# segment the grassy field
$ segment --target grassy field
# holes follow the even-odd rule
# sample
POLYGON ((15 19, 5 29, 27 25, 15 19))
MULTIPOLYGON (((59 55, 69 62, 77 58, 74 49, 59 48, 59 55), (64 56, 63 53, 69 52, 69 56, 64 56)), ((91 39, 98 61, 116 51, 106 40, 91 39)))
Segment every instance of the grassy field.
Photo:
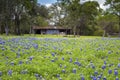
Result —
POLYGON ((25 36, 6 36, 1 36, 0 39, 0 80, 119 80, 120 78, 120 38, 105 38, 89 36, 82 36, 78 38, 68 37, 56 36, 55 34, 54 36, 48 35, 47 36, 43 35, 42 36, 38 35, 33 36, 27 35, 25 36))

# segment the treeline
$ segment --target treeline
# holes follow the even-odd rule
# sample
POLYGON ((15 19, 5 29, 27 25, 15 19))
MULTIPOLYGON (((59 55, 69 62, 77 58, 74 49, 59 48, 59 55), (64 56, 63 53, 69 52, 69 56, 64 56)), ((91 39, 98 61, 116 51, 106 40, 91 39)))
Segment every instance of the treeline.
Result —
POLYGON ((32 26, 35 25, 45 26, 48 25, 47 21, 45 21, 48 17, 48 11, 46 7, 37 3, 37 0, 0 0, 0 32, 1 34, 6 33, 7 36, 9 33, 17 35, 19 35, 27 33, 32 33, 32 26))
POLYGON ((104 35, 102 36, 116 34, 120 33, 120 0, 106 0, 106 3, 105 1, 104 6, 110 5, 109 6, 106 10, 103 10, 100 6, 97 1, 86 1, 82 2, 82 0, 58 0, 57 3, 56 3, 52 6, 52 10, 53 8, 54 10, 53 14, 56 16, 56 20, 55 20, 56 25, 60 25, 66 27, 71 27, 72 29, 72 33, 75 35, 104 35), (65 16, 60 16, 60 15, 64 15, 65 16))
POLYGON ((37 3, 37 0, 0 0, 0 32, 1 34, 6 33, 8 36, 8 33, 20 35, 20 34, 31 33, 32 33, 32 26, 36 25, 39 26, 47 26, 52 24, 52 25, 65 27, 67 28, 71 28, 72 30, 71 34, 78 35, 101 35, 105 36, 106 34, 110 35, 116 33, 120 33, 120 0, 105 0, 107 1, 103 4, 105 5, 109 5, 109 8, 105 10, 101 9, 100 6, 97 1, 86 1, 82 2, 82 0, 57 0, 57 2, 53 4, 49 7, 46 7, 37 3))

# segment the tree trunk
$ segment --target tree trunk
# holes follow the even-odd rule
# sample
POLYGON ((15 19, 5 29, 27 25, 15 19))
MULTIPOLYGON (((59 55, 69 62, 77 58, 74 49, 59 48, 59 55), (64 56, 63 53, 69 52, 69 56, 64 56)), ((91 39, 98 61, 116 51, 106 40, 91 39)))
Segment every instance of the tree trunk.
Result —
POLYGON ((120 38, 120 15, 119 17, 119 25, 118 23, 119 29, 119 34, 118 34, 120 38))
POLYGON ((74 32, 73 30, 74 34, 74 38, 76 35, 76 26, 74 26, 74 32))
POLYGON ((0 34, 2 34, 2 29, 0 24, 0 34))
POLYGON ((5 32, 8 37, 9 32, 8 25, 7 21, 6 20, 5 27, 5 32))
POLYGON ((16 15, 15 20, 15 34, 20 35, 21 34, 20 29, 20 24, 19 15, 16 15))
POLYGON ((106 31, 104 29, 103 37, 104 39, 106 32, 106 31))

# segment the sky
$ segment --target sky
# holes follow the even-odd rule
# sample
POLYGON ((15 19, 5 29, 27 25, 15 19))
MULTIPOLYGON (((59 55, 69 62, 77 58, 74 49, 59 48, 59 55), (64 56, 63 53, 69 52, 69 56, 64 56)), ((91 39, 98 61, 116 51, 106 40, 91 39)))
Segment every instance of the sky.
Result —
MULTIPOLYGON (((45 5, 48 7, 53 3, 57 2, 57 0, 38 0, 38 3, 45 5)), ((100 4, 100 7, 105 10, 107 7, 103 5, 105 1, 105 0, 83 0, 83 1, 98 1, 99 4, 100 4)), ((82 0, 81 0, 82 1, 82 0)))

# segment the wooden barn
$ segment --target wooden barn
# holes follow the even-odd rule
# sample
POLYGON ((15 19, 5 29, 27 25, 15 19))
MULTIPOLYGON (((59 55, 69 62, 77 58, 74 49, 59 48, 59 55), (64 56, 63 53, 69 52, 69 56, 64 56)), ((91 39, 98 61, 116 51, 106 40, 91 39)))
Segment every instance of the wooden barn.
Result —
POLYGON ((55 26, 41 27, 37 26, 33 26, 34 33, 37 34, 70 34, 71 33, 71 29, 70 28, 66 28, 55 26))

